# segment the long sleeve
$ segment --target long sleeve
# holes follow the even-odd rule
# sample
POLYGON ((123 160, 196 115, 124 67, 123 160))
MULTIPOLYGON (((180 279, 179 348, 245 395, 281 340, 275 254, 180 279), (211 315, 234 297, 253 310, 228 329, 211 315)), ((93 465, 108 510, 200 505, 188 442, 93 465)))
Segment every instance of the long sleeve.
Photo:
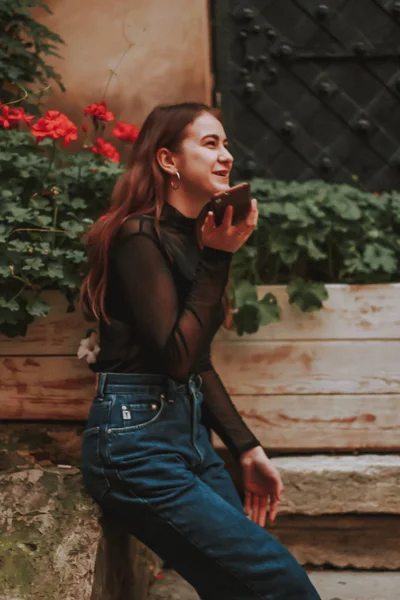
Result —
POLYGON ((234 405, 221 380, 210 362, 209 367, 200 373, 203 381, 203 391, 204 395, 203 410, 203 423, 217 433, 227 447, 235 458, 239 458, 242 453, 261 444, 249 429, 234 405))
POLYGON ((176 288, 167 259, 151 230, 146 230, 141 219, 131 219, 124 224, 123 236, 116 245, 113 254, 115 267, 122 284, 122 289, 129 307, 131 326, 142 346, 160 367, 161 371, 175 379, 184 380, 192 373, 200 354, 212 331, 216 310, 220 304, 228 279, 231 254, 206 247, 202 252, 195 278, 182 306, 180 306, 176 288))

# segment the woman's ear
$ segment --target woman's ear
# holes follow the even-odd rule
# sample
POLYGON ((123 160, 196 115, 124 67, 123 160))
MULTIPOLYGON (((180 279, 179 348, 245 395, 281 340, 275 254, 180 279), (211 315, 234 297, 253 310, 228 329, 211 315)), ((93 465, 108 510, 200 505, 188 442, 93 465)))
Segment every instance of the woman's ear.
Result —
POLYGON ((162 148, 157 151, 156 156, 157 161, 161 168, 168 174, 173 175, 177 173, 176 161, 173 155, 169 149, 165 148, 162 148))

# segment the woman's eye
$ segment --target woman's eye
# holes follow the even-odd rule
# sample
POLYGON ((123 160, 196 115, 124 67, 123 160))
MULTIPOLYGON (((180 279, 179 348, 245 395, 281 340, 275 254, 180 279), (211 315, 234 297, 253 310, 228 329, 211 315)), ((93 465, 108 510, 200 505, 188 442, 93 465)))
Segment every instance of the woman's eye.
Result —
POLYGON ((214 147, 216 146, 216 142, 212 140, 211 140, 207 142, 206 145, 206 146, 210 147, 214 147))

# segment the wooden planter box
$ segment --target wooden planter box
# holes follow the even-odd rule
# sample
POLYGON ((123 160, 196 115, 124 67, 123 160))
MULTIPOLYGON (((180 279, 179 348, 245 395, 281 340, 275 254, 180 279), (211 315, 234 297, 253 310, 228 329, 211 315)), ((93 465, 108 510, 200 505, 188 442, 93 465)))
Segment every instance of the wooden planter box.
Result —
POLYGON ((286 292, 282 286, 260 287, 260 296, 270 291, 276 295, 282 308, 281 322, 260 329, 258 333, 241 337, 223 330, 215 344, 215 365, 241 413, 266 448, 285 453, 361 450, 365 451, 400 450, 400 284, 360 286, 328 285, 329 297, 323 310, 307 314, 288 304, 286 292))
MULTIPOLYGON (((288 305, 284 288, 280 286, 262 287, 259 294, 271 291, 277 296, 283 309, 282 322, 262 328, 257 334, 239 337, 222 329, 214 345, 214 363, 239 409, 255 433, 267 448, 285 452, 302 452, 332 450, 400 450, 400 432, 400 284, 365 286, 329 285, 329 298, 324 309, 307 315, 288 305)), ((85 360, 75 358, 79 341, 92 324, 86 323, 78 313, 66 313, 67 302, 58 292, 50 292, 47 297, 51 304, 50 315, 32 325, 26 338, 9 338, 2 336, 0 340, 0 419, 85 420, 94 392, 94 377, 85 360)))
MULTIPOLYGON (((282 476, 285 492, 278 521, 271 530, 303 564, 368 569, 400 569, 399 553, 393 550, 395 537, 400 529, 398 493, 400 478, 400 457, 392 453, 400 449, 400 284, 369 286, 329 285, 329 299, 321 311, 307 315, 288 305, 284 287, 259 288, 260 296, 268 290, 277 296, 283 309, 282 322, 263 328, 256 334, 239 337, 225 329, 219 333, 213 347, 214 363, 241 413, 269 453, 287 455, 273 459, 282 476)), ((49 317, 38 320, 30 329, 27 338, 0 338, 0 419, 54 420, 54 427, 63 427, 55 421, 85 420, 93 397, 95 379, 86 362, 75 358, 79 342, 90 326, 76 313, 66 314, 67 303, 59 293, 51 293, 48 297, 52 308, 49 317)), ((61 441, 61 445, 79 446, 77 434, 69 442, 68 431, 57 432, 49 431, 49 437, 61 441)), ((227 466, 234 479, 239 467, 223 451, 227 466)), ((23 429, 37 426, 40 431, 52 429, 48 424, 24 424, 23 429)), ((222 452, 222 443, 215 435, 214 443, 222 452)))

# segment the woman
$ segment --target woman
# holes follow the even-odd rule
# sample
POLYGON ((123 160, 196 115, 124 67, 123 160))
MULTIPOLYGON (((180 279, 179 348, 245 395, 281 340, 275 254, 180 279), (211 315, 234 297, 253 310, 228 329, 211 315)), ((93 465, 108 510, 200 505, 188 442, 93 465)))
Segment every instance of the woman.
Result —
POLYGON ((88 237, 89 274, 82 286, 81 299, 87 313, 99 319, 101 349, 94 368, 98 373, 97 388, 82 443, 82 472, 87 489, 110 519, 114 519, 164 559, 193 585, 203 600, 318 600, 318 595, 301 567, 283 546, 263 529, 268 511, 273 521, 282 490, 281 479, 258 442, 238 414, 210 361, 210 343, 225 317, 223 300, 232 254, 244 244, 256 226, 258 213, 255 199, 246 221, 235 227, 231 224, 232 210, 227 208, 223 222, 218 228, 209 212, 202 227, 200 244, 196 235, 196 219, 213 194, 228 188, 232 160, 222 125, 208 106, 195 103, 156 107, 147 118, 134 145, 131 164, 115 186, 110 213, 93 225, 88 237), (221 460, 210 445, 208 429, 215 430, 242 465, 245 490, 245 508, 221 460))

